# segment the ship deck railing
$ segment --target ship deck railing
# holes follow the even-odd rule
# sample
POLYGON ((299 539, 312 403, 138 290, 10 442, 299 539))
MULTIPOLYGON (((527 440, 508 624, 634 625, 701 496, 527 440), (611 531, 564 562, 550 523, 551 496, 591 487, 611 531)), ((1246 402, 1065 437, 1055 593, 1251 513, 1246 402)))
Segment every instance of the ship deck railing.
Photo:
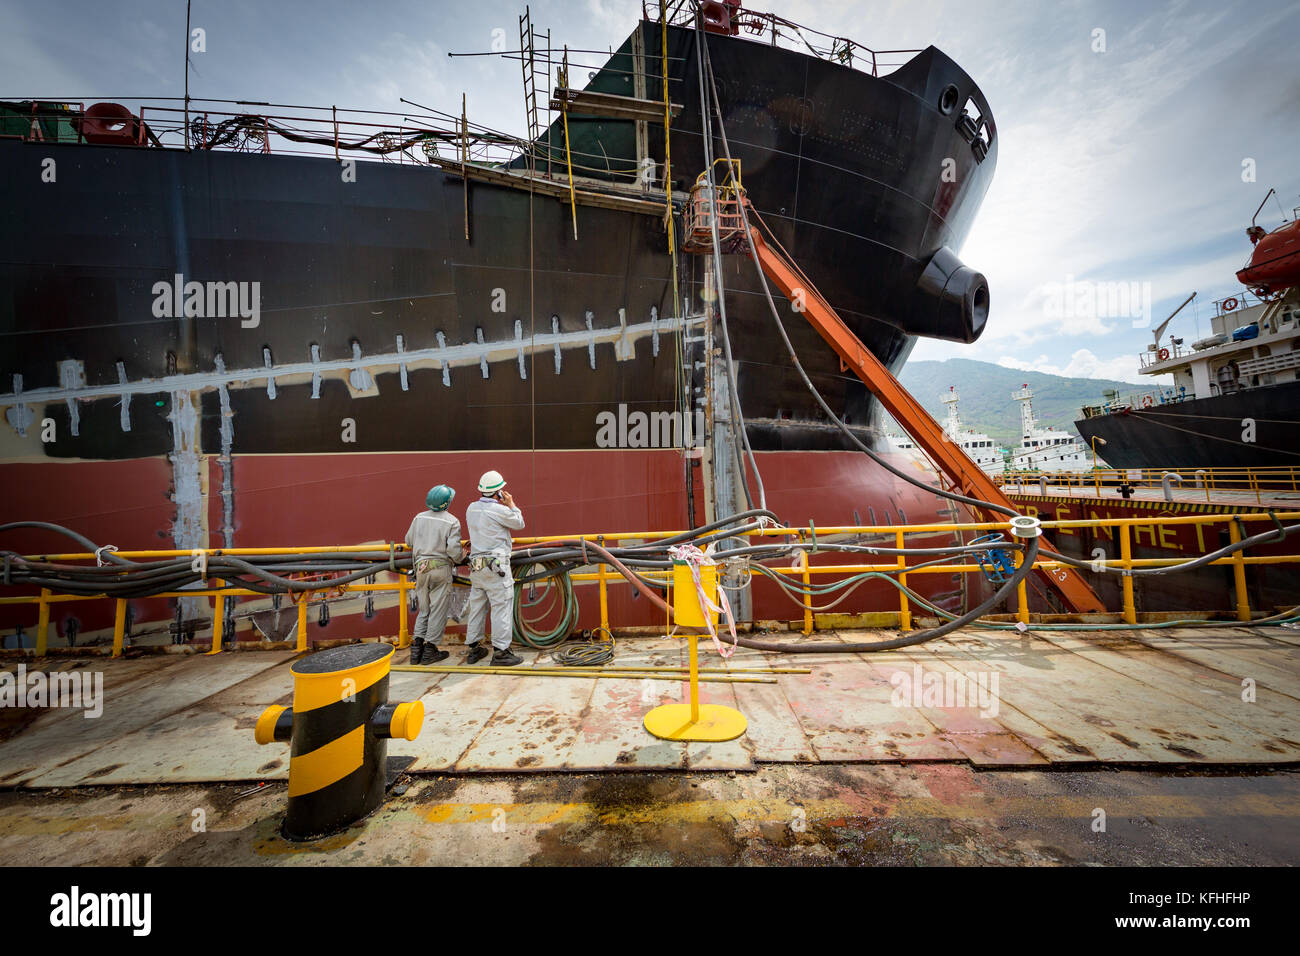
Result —
MULTIPOLYGON (((492 170, 511 170, 537 178, 564 179, 566 152, 562 144, 551 144, 547 135, 535 142, 471 122, 466 112, 455 114, 421 106, 407 113, 228 100, 190 99, 187 110, 184 98, 157 97, 124 102, 138 120, 134 134, 112 145, 123 147, 209 150, 356 160, 449 168, 464 164, 492 170)), ((570 149, 573 172, 580 180, 636 187, 643 179, 636 161, 570 149)), ((5 102, 31 102, 29 135, 6 137, 46 142, 40 121, 69 121, 84 114, 86 101, 52 97, 20 98, 0 97, 5 102)), ((86 144, 80 125, 71 122, 68 135, 55 141, 86 144)))
MULTIPOLYGON (((815 563, 809 558, 818 554, 818 542, 850 541, 906 550, 909 535, 968 532, 984 535, 997 531, 1010 541, 1010 521, 987 522, 784 527, 774 526, 737 532, 736 537, 782 540, 797 549, 798 560, 763 565, 768 572, 799 578, 806 589, 815 576, 848 576, 875 572, 895 574, 903 585, 919 575, 986 575, 985 567, 964 559, 912 568, 930 556, 903 554, 885 563, 815 563)), ((1152 531, 1184 525, 1207 526, 1226 525, 1231 542, 1300 517, 1300 511, 1241 513, 1042 521, 1043 532, 1076 533, 1083 528, 1115 539, 1119 557, 1093 560, 1097 570, 1168 567, 1186 562, 1186 558, 1135 558, 1132 551, 1136 528, 1152 531)), ((399 612, 398 648, 410 646, 408 593, 416 586, 405 574, 377 569, 373 583, 352 583, 335 586, 321 580, 319 590, 299 592, 291 598, 297 607, 297 651, 309 651, 306 622, 309 603, 329 598, 340 599, 386 592, 393 595, 399 612)), ((0 606, 36 606, 38 619, 34 651, 36 657, 46 656, 51 606, 64 602, 115 601, 111 656, 120 658, 126 649, 126 616, 129 600, 105 595, 65 595, 43 587, 39 593, 0 597, 0 606)), ((374 545, 115 551, 119 557, 134 560, 231 556, 281 556, 374 550, 374 545)), ((1235 606, 1224 612, 1245 623, 1254 619, 1246 571, 1256 565, 1300 564, 1300 552, 1247 555, 1240 551, 1208 563, 1232 568, 1235 606)), ((249 598, 268 599, 264 592, 230 586, 208 586, 169 591, 148 598, 213 599, 210 654, 222 653, 227 599, 249 598)), ((609 548, 637 544, 687 533, 676 530, 591 533, 514 538, 516 546, 538 545, 557 540, 585 539, 609 548)), ((600 626, 610 634, 609 587, 629 585, 623 577, 603 564, 592 564, 594 570, 569 573, 571 581, 598 586, 600 626)), ((897 610, 875 609, 867 612, 904 632, 913 629, 913 611, 907 593, 899 592, 897 610)), ((1124 573, 1120 608, 1106 616, 1131 624, 1139 623, 1131 576, 1124 573)), ((29 560, 94 564, 100 557, 92 552, 28 555, 29 560)), ((802 601, 790 596, 803 615, 801 632, 808 636, 818 628, 810 594, 805 592, 802 601)), ((1016 591, 1014 619, 1028 626, 1032 621, 1025 580, 1016 591)), ((1066 568, 1061 562, 1043 558, 1034 562, 1035 570, 1051 573, 1066 568)), ((742 579, 758 584, 762 579, 746 563, 741 569, 742 579)), ((403 544, 385 544, 394 556, 409 553, 403 544)), ((668 582, 664 572, 643 571, 649 580, 668 582)), ((1151 620, 1164 620, 1167 612, 1152 612, 1151 620)), ((241 616, 268 609, 259 605, 241 616)), ((1013 552, 1017 567, 1022 559, 1019 551, 1013 552)))
MULTIPOLYGON (((738 34, 759 42, 794 50, 878 76, 899 68, 922 49, 875 50, 860 42, 802 25, 774 14, 741 7, 736 12, 735 22, 739 29, 738 34)), ((690 0, 678 0, 670 5, 667 16, 669 25, 690 28, 696 25, 696 4, 690 0)), ((658 22, 658 4, 647 5, 643 0, 643 18, 658 22)))
POLYGON ((1050 486, 1095 490, 1099 496, 1103 488, 1115 490, 1122 485, 1138 488, 1161 488, 1174 483, 1183 491, 1194 490, 1204 493, 1206 503, 1213 503, 1215 491, 1249 492, 1254 495, 1258 505, 1263 505, 1265 497, 1274 492, 1300 492, 1300 466, 1233 466, 1198 468, 1120 468, 1100 467, 1085 471, 1071 472, 1050 472, 1008 469, 1003 476, 1004 486, 1038 486, 1045 482, 1050 486))

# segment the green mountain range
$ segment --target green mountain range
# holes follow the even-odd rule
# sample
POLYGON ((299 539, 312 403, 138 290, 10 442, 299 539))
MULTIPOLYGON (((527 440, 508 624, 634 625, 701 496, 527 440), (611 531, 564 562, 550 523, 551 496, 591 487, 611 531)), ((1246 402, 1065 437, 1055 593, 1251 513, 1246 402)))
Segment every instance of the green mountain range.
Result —
MULTIPOLYGON (((1032 388, 1034 413, 1040 427, 1050 426, 1078 435, 1072 422, 1081 417, 1081 406, 1102 403, 1104 389, 1117 389, 1122 396, 1147 390, 1143 386, 1103 379, 1077 378, 1013 369, 990 363, 965 359, 951 359, 944 361, 916 361, 905 364, 900 377, 901 382, 935 418, 942 422, 946 416, 946 409, 940 399, 950 386, 956 386, 959 396, 959 413, 963 428, 986 433, 1003 448, 1013 448, 1019 445, 1020 407, 1010 396, 1026 383, 1032 388)), ((901 434, 901 428, 890 428, 896 433, 901 434)))

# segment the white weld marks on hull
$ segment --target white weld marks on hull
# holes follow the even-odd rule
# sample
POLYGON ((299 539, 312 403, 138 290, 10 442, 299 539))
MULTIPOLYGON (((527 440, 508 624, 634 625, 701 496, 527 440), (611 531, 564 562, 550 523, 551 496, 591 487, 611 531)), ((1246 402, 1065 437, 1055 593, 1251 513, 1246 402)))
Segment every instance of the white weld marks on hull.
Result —
POLYGON ((616 359, 620 361, 629 361, 635 359, 635 346, 629 333, 625 309, 619 308, 620 335, 615 344, 615 351, 616 359))
MULTIPOLYGON (((6 418, 9 423, 16 431, 19 437, 27 438, 27 428, 35 419, 35 412, 19 399, 15 405, 6 411, 6 418)), ((12 377, 13 389, 13 395, 16 399, 23 394, 23 376, 15 373, 12 377)))
POLYGON ((436 332, 437 347, 407 350, 403 339, 401 351, 365 356, 356 343, 349 358, 322 360, 319 343, 310 345, 310 360, 275 366, 270 348, 262 348, 262 366, 173 374, 152 378, 87 387, 81 362, 59 363, 61 385, 25 391, 21 374, 13 375, 13 392, 0 395, 0 407, 8 409, 5 419, 16 429, 29 427, 36 416, 31 405, 67 400, 75 411, 75 402, 177 391, 200 392, 222 387, 243 388, 255 382, 266 381, 268 398, 276 398, 278 380, 312 381, 312 398, 319 399, 322 378, 327 374, 346 378, 353 372, 364 368, 371 380, 371 394, 376 394, 375 373, 381 370, 440 368, 444 386, 451 385, 450 369, 456 365, 478 365, 485 378, 492 362, 513 361, 544 350, 553 351, 556 374, 561 372, 563 350, 586 348, 590 367, 596 370, 596 346, 609 343, 620 361, 634 360, 636 340, 681 329, 687 341, 703 340, 688 333, 704 325, 704 316, 662 319, 627 325, 625 312, 620 309, 620 325, 595 329, 593 313, 585 313, 585 329, 567 332, 561 330, 559 316, 552 316, 551 331, 525 337, 521 334, 490 342, 484 341, 482 329, 476 329, 476 341, 448 346, 444 331, 436 332))
POLYGON ((200 425, 200 416, 189 391, 172 391, 171 396, 171 409, 168 416, 173 432, 173 449, 170 457, 173 469, 173 500, 176 507, 176 516, 173 528, 173 539, 176 547, 186 549, 206 546, 202 539, 202 514, 203 500, 198 455, 198 432, 200 425))
MULTIPOLYGON (((61 387, 66 390, 72 391, 85 386, 84 364, 78 360, 71 359, 60 361, 58 366, 61 387)), ((76 399, 70 395, 64 399, 68 409, 71 435, 75 437, 79 436, 79 409, 76 399)))
MULTIPOLYGON (((408 373, 407 366, 403 361, 399 366, 399 378, 401 391, 409 391, 408 373)), ((399 355, 405 352, 403 335, 399 334, 396 337, 396 350, 399 355)))
POLYGON ((378 394, 377 384, 364 365, 361 347, 358 340, 354 339, 350 342, 354 364, 348 375, 348 380, 354 392, 378 394))
POLYGON ((313 367, 312 374, 312 399, 319 399, 320 395, 321 375, 319 367, 320 361, 320 348, 318 344, 312 344, 310 347, 310 354, 313 367))
MULTIPOLYGON (((275 376, 271 374, 267 374, 266 378, 267 382, 267 397, 273 401, 276 397, 276 389, 275 376)), ((268 372, 273 368, 271 351, 269 347, 263 347, 262 351, 264 367, 268 372)))
MULTIPOLYGON (((442 362, 442 382, 445 387, 450 387, 450 362, 442 362)), ((437 331, 436 336, 439 352, 444 352, 446 349, 446 341, 444 331, 437 331)))
MULTIPOLYGON (((129 393, 123 392, 120 399, 120 425, 123 432, 129 432, 131 428, 130 414, 129 412, 131 397, 129 393)), ((128 381, 125 370, 124 362, 120 361, 115 363, 118 376, 119 385, 126 385, 128 381)))
POLYGON ((516 343, 518 343, 517 356, 519 372, 521 380, 526 380, 527 376, 525 362, 525 350, 524 346, 521 320, 516 319, 514 323, 514 338, 516 343))
MULTIPOLYGON (((222 383, 219 387, 220 426, 221 453, 219 459, 222 469, 223 540, 226 548, 234 547, 233 520, 233 487, 232 464, 233 432, 233 414, 227 385, 222 383)), ((215 360, 217 372, 225 372, 224 357, 218 352, 215 360)))

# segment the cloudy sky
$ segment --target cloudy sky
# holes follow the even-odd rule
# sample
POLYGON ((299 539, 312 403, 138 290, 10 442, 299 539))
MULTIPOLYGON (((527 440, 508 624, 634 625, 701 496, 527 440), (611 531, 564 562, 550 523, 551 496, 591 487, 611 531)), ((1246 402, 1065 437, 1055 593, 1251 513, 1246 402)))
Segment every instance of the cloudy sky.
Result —
MULTIPOLYGON (((1238 289, 1234 274, 1250 254, 1244 229, 1270 186, 1278 189, 1258 220, 1272 230, 1300 204, 1300 74, 1294 62, 1300 5, 1284 0, 1187 0, 1048 3, 1023 0, 754 0, 754 6, 879 49, 921 48, 933 42, 979 81, 991 104, 1001 137, 998 171, 962 257, 989 277, 994 308, 983 339, 971 347, 920 340, 912 358, 966 357, 1052 372, 1135 381, 1136 355, 1151 339, 1143 317, 1104 315, 1077 298, 1108 284, 1126 283, 1155 325, 1194 290, 1199 294, 1169 329, 1192 340, 1207 333, 1211 301, 1238 289)), ((523 129, 518 63, 493 57, 450 60, 446 53, 490 50, 496 30, 514 47, 523 2, 399 0, 289 2, 193 0, 192 26, 205 29, 207 51, 192 58, 191 96, 401 111, 400 96, 453 111, 465 91, 476 121, 517 132, 523 129)), ((124 100, 183 92, 185 0, 0 0, 0 96, 124 100)), ((574 48, 603 49, 620 43, 640 16, 641 0, 542 0, 531 4, 534 22, 574 48)))

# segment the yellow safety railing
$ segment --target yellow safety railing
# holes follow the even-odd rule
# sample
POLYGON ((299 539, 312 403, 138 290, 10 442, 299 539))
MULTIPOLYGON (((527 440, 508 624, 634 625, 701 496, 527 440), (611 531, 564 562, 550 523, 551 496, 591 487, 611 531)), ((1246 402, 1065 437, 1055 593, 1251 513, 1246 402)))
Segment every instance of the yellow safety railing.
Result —
POLYGON ((1030 485, 1037 487, 1041 479, 1046 479, 1050 491, 1054 487, 1091 489, 1099 494, 1103 488, 1112 489, 1124 484, 1137 488, 1162 488, 1167 475, 1177 475, 1178 481, 1170 481, 1175 490, 1203 492, 1207 503, 1215 491, 1252 492, 1258 505, 1263 503, 1263 497, 1273 492, 1300 491, 1300 465, 1296 466, 1177 468, 1140 469, 1100 468, 1078 472, 1045 472, 1034 470, 1010 470, 999 476, 1003 486, 1030 485))
MULTIPOLYGON (((904 554, 883 563, 813 565, 808 558, 818 542, 843 536, 882 536, 881 546, 906 549, 909 534, 1010 531, 1010 521, 904 525, 771 527, 736 532, 732 537, 783 538, 801 550, 797 565, 764 565, 770 573, 799 577, 806 587, 816 575, 852 575, 871 572, 896 573, 904 586, 911 575, 985 573, 979 564, 961 562, 912 567, 904 554)), ((1229 515, 1220 514, 1042 521, 1044 532, 1090 529, 1118 534, 1119 558, 1092 561, 1093 565, 1130 571, 1137 568, 1168 567, 1186 562, 1188 558, 1134 558, 1134 528, 1226 524, 1231 542, 1241 541, 1241 527, 1246 523, 1276 526, 1276 522, 1300 520, 1300 510, 1229 515)), ((306 608, 313 599, 329 593, 397 592, 399 613, 398 648, 410 645, 407 593, 414 585, 403 575, 396 580, 333 586, 323 580, 319 588, 293 597, 298 606, 297 650, 307 651, 306 608)), ((37 657, 46 654, 50 606, 60 603, 95 600, 116 600, 112 657, 123 654, 126 599, 102 595, 62 595, 43 588, 39 595, 0 597, 0 605, 38 605, 37 657)), ((263 556, 310 553, 323 554, 375 549, 375 545, 323 547, 116 551, 117 556, 129 559, 206 556, 263 556)), ((1215 559, 1207 565, 1232 565, 1236 620, 1252 620, 1245 569, 1249 566, 1300 563, 1300 535, 1296 535, 1296 553, 1260 555, 1235 554, 1215 559)), ((225 597, 267 597, 263 592, 243 588, 217 587, 163 592, 146 598, 215 597, 210 655, 221 652, 225 597)), ((682 535, 684 531, 627 531, 614 533, 554 535, 514 538, 516 545, 535 545, 557 540, 586 540, 608 547, 621 547, 621 542, 638 543, 682 535)), ((600 626, 609 630, 609 586, 629 583, 599 563, 596 571, 570 573, 574 582, 596 582, 599 594, 600 626)), ((1118 612, 1129 625, 1138 623, 1132 577, 1126 574, 1121 578, 1122 606, 1118 612)), ((802 595, 803 634, 811 634, 816 629, 811 594, 802 595)), ((1016 619, 1029 624, 1030 615, 1025 582, 1020 582, 1016 599, 1016 619)), ((42 561, 95 561, 95 553, 29 555, 42 561)), ((899 628, 906 631, 912 628, 912 613, 907 595, 900 591, 899 628)), ((1035 561, 1034 570, 1051 572, 1065 567, 1064 563, 1044 558, 1035 561)), ((666 576, 652 571, 642 573, 653 581, 666 576)), ((405 545, 395 545, 393 554, 406 554, 405 545)), ((1017 568, 1022 552, 1014 552, 1017 568)), ((377 567, 376 574, 394 573, 377 567)))

